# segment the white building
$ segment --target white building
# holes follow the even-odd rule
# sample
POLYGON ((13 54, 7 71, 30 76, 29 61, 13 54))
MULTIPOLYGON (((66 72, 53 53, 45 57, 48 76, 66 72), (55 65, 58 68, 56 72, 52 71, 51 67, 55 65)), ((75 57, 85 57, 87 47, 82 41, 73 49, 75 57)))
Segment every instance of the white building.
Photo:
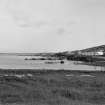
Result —
POLYGON ((102 50, 98 51, 97 51, 95 55, 104 55, 104 51, 102 50))
POLYGON ((104 55, 104 50, 98 50, 96 51, 83 51, 85 52, 79 51, 78 54, 80 55, 91 56, 104 55))

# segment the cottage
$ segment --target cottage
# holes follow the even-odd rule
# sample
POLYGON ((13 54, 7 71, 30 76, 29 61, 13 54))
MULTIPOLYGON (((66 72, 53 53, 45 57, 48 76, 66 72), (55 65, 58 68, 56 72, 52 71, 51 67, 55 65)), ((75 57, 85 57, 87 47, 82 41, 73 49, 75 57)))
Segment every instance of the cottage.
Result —
POLYGON ((83 51, 85 52, 79 51, 79 53, 77 54, 82 55, 89 56, 93 56, 104 55, 104 50, 98 50, 96 51, 83 51))
POLYGON ((97 55, 104 55, 104 51, 102 50, 98 51, 94 54, 97 55))

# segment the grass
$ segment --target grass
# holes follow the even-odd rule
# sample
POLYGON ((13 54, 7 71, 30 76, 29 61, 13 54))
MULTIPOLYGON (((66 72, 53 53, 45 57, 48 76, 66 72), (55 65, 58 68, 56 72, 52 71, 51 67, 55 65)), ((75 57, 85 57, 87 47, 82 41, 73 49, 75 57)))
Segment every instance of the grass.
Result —
POLYGON ((103 71, 81 71, 57 70, 12 70, 2 70, 1 68, 0 73, 0 105, 105 105, 105 72, 103 71), (19 75, 25 75, 22 77, 16 77, 17 73, 19 75), (32 76, 28 76, 29 73, 33 75, 32 76))

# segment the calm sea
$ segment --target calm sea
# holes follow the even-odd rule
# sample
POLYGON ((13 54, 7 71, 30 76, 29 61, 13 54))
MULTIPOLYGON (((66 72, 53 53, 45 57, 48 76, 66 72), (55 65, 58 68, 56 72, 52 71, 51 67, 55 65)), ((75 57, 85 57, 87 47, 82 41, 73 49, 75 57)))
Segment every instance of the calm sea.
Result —
MULTIPOLYGON (((56 63, 50 64, 44 63, 47 61, 39 60, 24 60, 24 59, 28 57, 26 56, 22 56, 10 55, 0 55, 0 68, 7 69, 62 69, 77 70, 100 70, 103 68, 99 67, 89 66, 87 65, 77 64, 76 65, 74 61, 67 61, 66 62, 66 59, 64 64, 56 63)), ((30 57, 31 59, 31 56, 28 56, 29 59, 30 57)), ((58 60, 57 62, 59 62, 58 60)))

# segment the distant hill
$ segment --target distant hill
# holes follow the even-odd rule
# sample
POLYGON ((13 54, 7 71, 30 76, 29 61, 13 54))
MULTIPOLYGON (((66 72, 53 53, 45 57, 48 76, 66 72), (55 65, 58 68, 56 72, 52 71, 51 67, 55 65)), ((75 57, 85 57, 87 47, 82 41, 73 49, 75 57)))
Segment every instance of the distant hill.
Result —
POLYGON ((97 46, 84 49, 71 51, 57 52, 49 52, 35 53, 0 53, 0 55, 12 55, 25 56, 65 56, 77 54, 79 51, 84 52, 96 52, 102 50, 105 52, 105 45, 99 45, 101 46, 97 46))
POLYGON ((97 46, 93 47, 80 50, 70 51, 72 52, 68 55, 76 55, 80 54, 85 55, 105 55, 105 45, 99 45, 101 46, 97 46))
POLYGON ((86 52, 90 52, 95 51, 93 52, 101 50, 105 51, 105 45, 100 45, 102 46, 97 46, 89 48, 83 49, 84 50, 80 50, 78 51, 86 52))

